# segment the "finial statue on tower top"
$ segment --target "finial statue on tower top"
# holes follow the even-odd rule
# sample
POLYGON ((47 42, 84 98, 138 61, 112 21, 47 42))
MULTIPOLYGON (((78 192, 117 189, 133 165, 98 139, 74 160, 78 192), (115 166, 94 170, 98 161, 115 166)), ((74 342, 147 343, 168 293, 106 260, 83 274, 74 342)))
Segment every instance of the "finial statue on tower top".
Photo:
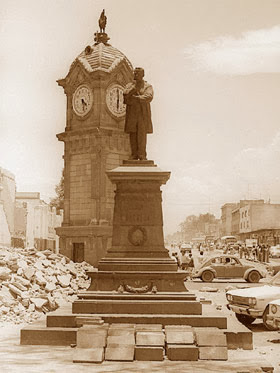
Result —
POLYGON ((95 36, 94 41, 95 39, 95 45, 102 43, 108 46, 108 40, 110 39, 108 36, 105 32, 105 30, 107 22, 107 17, 105 14, 105 9, 103 9, 99 19, 99 24, 100 32, 97 31, 94 35, 95 36))
POLYGON ((100 33, 105 33, 106 24, 107 22, 107 18, 105 14, 105 10, 104 8, 100 16, 99 21, 100 33))

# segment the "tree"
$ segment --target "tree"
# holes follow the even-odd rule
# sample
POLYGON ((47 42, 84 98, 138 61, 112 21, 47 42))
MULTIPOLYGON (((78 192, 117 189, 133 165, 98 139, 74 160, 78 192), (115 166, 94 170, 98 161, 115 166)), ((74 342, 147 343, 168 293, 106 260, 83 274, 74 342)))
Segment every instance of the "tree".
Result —
POLYGON ((62 175, 60 181, 55 187, 56 197, 52 198, 50 201, 50 206, 56 208, 57 213, 59 213, 59 210, 64 208, 64 174, 62 170, 62 175))
POLYGON ((205 228, 206 224, 216 223, 216 219, 214 215, 209 213, 205 213, 207 214, 200 214, 199 216, 191 215, 186 218, 184 222, 180 224, 181 231, 189 236, 194 236, 197 234, 204 234, 205 232, 205 228))

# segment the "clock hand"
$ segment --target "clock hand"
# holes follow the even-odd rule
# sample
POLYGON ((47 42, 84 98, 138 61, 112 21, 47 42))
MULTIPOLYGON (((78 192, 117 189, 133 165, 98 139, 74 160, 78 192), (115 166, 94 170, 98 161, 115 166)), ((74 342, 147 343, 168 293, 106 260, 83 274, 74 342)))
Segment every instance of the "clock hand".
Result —
POLYGON ((119 95, 119 91, 117 88, 117 110, 119 110, 119 99, 120 101, 119 95))
POLYGON ((81 100, 83 108, 83 111, 85 111, 87 107, 87 104, 83 98, 81 100))

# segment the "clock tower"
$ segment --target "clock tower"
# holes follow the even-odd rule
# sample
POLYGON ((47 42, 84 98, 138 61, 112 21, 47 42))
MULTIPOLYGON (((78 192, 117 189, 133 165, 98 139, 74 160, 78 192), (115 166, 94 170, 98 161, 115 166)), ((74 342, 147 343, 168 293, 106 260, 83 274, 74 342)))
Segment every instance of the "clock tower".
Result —
POLYGON ((75 261, 86 261, 96 266, 100 258, 104 256, 107 250, 111 245, 113 210, 114 206, 114 186, 108 178, 106 172, 119 166, 130 154, 130 148, 128 135, 124 133, 125 107, 123 100, 123 89, 133 78, 133 68, 130 62, 123 53, 109 44, 109 39, 104 26, 96 33, 93 44, 87 46, 73 62, 66 77, 57 81, 59 86, 63 87, 67 100, 66 128, 64 132, 57 134, 57 139, 64 142, 64 218, 62 226, 56 229, 60 239, 60 252, 75 261))

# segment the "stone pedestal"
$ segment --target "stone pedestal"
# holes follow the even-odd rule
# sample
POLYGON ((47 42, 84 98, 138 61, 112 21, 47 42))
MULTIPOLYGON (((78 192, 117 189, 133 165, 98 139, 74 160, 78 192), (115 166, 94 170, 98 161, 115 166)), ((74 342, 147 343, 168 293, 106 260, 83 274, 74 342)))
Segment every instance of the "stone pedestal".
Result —
POLYGON ((130 293, 167 292, 183 292, 187 291, 184 285, 186 273, 177 271, 177 263, 170 258, 168 250, 164 246, 161 185, 165 184, 170 176, 170 172, 163 171, 151 161, 123 161, 122 165, 106 173, 112 183, 116 184, 112 242, 112 247, 98 264, 98 272, 90 272, 91 284, 90 291, 117 291, 130 293))
POLYGON ((124 161, 123 165, 107 172, 108 177, 116 186, 115 202, 113 224, 112 247, 107 253, 105 258, 99 262, 98 269, 102 271, 108 271, 112 270, 123 271, 147 271, 156 270, 173 271, 177 269, 176 263, 170 258, 167 250, 164 246, 163 228, 161 186, 166 183, 170 176, 170 172, 161 171, 152 161, 124 161))

